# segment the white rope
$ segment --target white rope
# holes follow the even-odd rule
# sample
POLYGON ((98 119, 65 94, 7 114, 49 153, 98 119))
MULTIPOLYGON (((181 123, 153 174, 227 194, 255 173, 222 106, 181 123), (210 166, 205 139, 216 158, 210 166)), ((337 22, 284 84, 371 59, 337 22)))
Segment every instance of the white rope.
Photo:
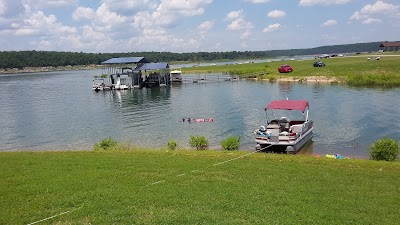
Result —
MULTIPOLYGON (((232 159, 217 163, 216 163, 211 166, 216 166, 220 165, 233 161, 243 158, 250 155, 264 150, 269 148, 273 146, 273 144, 270 145, 266 147, 260 149, 249 153, 232 159)), ((146 187, 151 186, 157 184, 166 182, 166 180, 162 180, 160 181, 154 182, 150 184, 143 186, 142 189, 146 187)), ((179 177, 186 176, 187 174, 188 173, 183 173, 176 176, 179 177)), ((192 173, 194 173, 200 171, 199 169, 190 171, 192 173)))
POLYGON ((72 212, 81 208, 80 206, 79 208, 77 208, 61 213, 47 218, 31 223, 30 223, 26 225, 31 225, 41 222, 57 217, 68 213, 72 212))
MULTIPOLYGON (((273 145, 269 145, 269 146, 263 148, 259 148, 261 149, 249 153, 232 159, 217 163, 213 164, 213 166, 217 166, 220 165, 233 161, 240 159, 255 153, 259 152, 268 148, 272 146, 273 145)), ((28 225, 32 225, 38 223, 54 218, 65 214, 70 213, 81 208, 80 206, 79 208, 77 208, 64 212, 61 213, 44 219, 27 224, 28 225)), ((166 182, 166 180, 160 180, 146 185, 142 187, 142 189, 146 187, 162 183, 166 182)), ((181 177, 187 175, 187 173, 184 173, 177 175, 177 177, 181 177)), ((191 173, 194 173, 199 171, 201 170, 192 170, 191 173)))
POLYGON ((224 164, 228 162, 230 162, 238 159, 243 158, 250 155, 264 150, 274 145, 272 145, 272 144, 266 147, 262 148, 260 148, 260 149, 249 153, 235 158, 222 162, 214 164, 213 166, 216 166, 224 164))

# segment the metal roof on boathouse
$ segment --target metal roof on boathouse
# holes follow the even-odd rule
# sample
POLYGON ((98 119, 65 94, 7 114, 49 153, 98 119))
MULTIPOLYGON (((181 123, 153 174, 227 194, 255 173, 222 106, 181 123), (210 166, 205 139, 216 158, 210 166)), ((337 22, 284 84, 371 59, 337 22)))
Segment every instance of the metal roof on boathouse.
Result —
POLYGON ((169 64, 164 62, 161 62, 157 63, 146 63, 142 65, 137 67, 136 69, 135 67, 135 71, 144 70, 162 70, 170 68, 169 64))
POLYGON ((119 58, 112 58, 107 60, 101 63, 104 64, 124 64, 141 63, 151 63, 146 58, 142 57, 123 57, 119 58))

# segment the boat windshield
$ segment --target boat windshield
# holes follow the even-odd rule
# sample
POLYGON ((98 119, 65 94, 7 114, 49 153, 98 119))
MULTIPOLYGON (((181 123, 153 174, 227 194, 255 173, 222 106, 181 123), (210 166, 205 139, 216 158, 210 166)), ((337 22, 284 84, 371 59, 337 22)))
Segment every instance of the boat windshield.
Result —
POLYGON ((268 109, 269 110, 265 110, 267 119, 267 122, 271 122, 269 121, 274 120, 285 117, 288 121, 297 120, 306 120, 306 116, 301 111, 297 110, 275 110, 277 109, 272 110, 268 109))

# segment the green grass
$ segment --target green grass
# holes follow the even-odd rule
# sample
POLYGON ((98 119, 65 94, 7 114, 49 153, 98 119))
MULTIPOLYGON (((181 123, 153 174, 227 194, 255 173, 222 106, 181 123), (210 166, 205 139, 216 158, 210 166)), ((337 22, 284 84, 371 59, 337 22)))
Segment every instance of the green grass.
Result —
POLYGON ((353 86, 371 86, 396 87, 400 86, 400 56, 391 56, 381 53, 381 60, 367 60, 368 57, 375 58, 367 55, 358 55, 355 57, 338 57, 326 59, 321 59, 327 66, 319 68, 314 68, 312 64, 315 60, 308 60, 300 61, 294 60, 276 61, 261 63, 238 64, 232 65, 209 66, 188 68, 183 69, 183 73, 204 73, 219 72, 233 74, 245 77, 249 77, 261 79, 273 80, 277 78, 288 77, 298 80, 306 80, 310 77, 324 77, 330 79, 335 79, 353 86), (294 69, 293 73, 284 74, 280 74, 277 69, 281 64, 290 64, 294 69))
POLYGON ((132 150, 128 151, 36 152, 20 152, 0 153, 0 224, 28 224, 71 210, 75 210, 37 224, 398 224, 398 210, 400 203, 400 163, 350 159, 346 160, 339 160, 296 155, 254 154, 216 166, 214 164, 242 156, 246 152, 199 151, 132 150))

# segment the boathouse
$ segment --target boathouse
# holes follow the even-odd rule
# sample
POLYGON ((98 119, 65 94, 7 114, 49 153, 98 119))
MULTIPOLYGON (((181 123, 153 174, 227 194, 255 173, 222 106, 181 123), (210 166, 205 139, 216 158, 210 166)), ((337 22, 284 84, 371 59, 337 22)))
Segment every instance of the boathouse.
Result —
POLYGON ((138 79, 142 79, 143 74, 145 78, 142 85, 140 86, 152 87, 157 86, 164 87, 170 84, 170 67, 168 63, 162 62, 158 62, 160 63, 146 63, 136 67, 133 72, 140 74, 142 76, 138 79))
POLYGON ((142 66, 144 64, 150 62, 146 58, 142 57, 123 57, 119 58, 112 58, 101 63, 103 64, 102 72, 102 76, 106 76, 106 83, 110 85, 111 88, 120 89, 127 89, 132 88, 136 86, 139 87, 140 85, 140 74, 134 72, 135 68, 142 66))
POLYGON ((384 52, 389 51, 399 51, 400 49, 400 41, 396 42, 385 42, 381 43, 381 45, 379 46, 381 50, 386 51, 384 52))
POLYGON ((103 89, 110 87, 107 89, 119 89, 121 90, 126 89, 158 86, 162 87, 166 86, 170 84, 170 68, 169 64, 161 62, 159 63, 151 63, 143 57, 125 57, 121 58, 112 58, 101 63, 103 64, 102 73, 102 80, 107 85, 102 85, 103 89))

